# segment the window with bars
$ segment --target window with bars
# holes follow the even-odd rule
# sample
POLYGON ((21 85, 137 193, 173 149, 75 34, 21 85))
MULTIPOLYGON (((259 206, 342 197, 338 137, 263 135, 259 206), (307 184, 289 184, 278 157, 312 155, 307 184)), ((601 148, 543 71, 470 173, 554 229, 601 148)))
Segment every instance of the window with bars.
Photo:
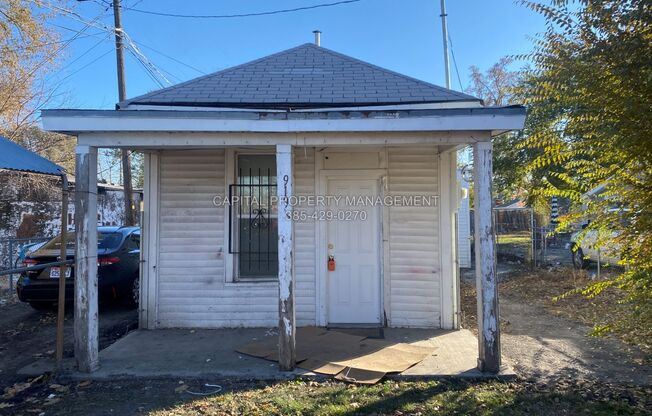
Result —
POLYGON ((276 279, 278 275, 278 258, 277 253, 278 233, 277 210, 271 199, 276 195, 276 160, 275 155, 265 155, 241 154, 236 156, 236 168, 235 183, 229 186, 229 197, 232 202, 229 207, 229 252, 234 255, 234 263, 235 280, 244 281, 269 280, 276 279))

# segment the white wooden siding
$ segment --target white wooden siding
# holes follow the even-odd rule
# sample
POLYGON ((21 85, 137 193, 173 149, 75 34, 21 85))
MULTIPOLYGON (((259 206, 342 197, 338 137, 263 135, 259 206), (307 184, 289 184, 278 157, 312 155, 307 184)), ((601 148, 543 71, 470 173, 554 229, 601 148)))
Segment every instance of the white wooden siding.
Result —
MULTIPOLYGON (((278 322, 278 284, 269 282, 251 283, 238 282, 226 284, 225 263, 229 258, 224 223, 226 208, 213 206, 213 198, 218 195, 224 196, 227 191, 225 180, 225 151, 221 149, 195 151, 162 151, 160 158, 160 199, 158 287, 157 327, 201 327, 276 326, 278 322)), ((314 292, 314 226, 310 224, 296 224, 295 260, 297 317, 299 325, 314 324, 315 309, 314 292)), ((304 153, 302 148, 296 155, 296 193, 314 193, 314 153, 311 148, 304 153)))
MULTIPOLYGON (((225 230, 225 208, 213 206, 213 196, 226 194, 226 152, 222 149, 190 151, 167 150, 160 152, 159 215, 159 262, 157 270, 157 327, 203 327, 276 326, 278 321, 278 285, 274 283, 255 283, 231 282, 227 279, 225 265, 229 258, 225 230)), ((388 279, 387 312, 390 326, 440 327, 441 303, 440 298, 439 229, 438 207, 391 207, 387 209, 389 250, 384 277, 388 279)), ((435 195, 439 193, 439 169, 437 148, 433 145, 387 148, 387 194, 409 196, 435 195)), ((298 325, 314 325, 316 321, 316 225, 313 220, 295 222, 295 275, 296 313, 298 325)), ((315 148, 294 148, 295 195, 315 195, 315 148)), ((309 213, 313 212, 310 207, 297 207, 309 213)))
MULTIPOLYGON (((297 326, 315 325, 316 319, 316 265, 315 258, 316 230, 314 221, 310 219, 306 221, 294 221, 294 249, 295 257, 294 261, 295 285, 295 306, 297 326)), ((301 148, 295 147, 294 156, 294 192, 296 196, 306 196, 315 195, 315 155, 314 148, 301 148)), ((308 216, 314 211, 314 207, 310 207, 305 204, 294 208, 306 212, 308 216)))
POLYGON ((238 287, 225 285, 225 261, 227 249, 225 245, 224 224, 225 208, 213 206, 213 198, 218 195, 225 195, 225 150, 203 150, 199 151, 162 151, 160 157, 159 248, 158 327, 210 327, 252 325, 269 325, 275 323, 277 299, 274 287, 270 285, 258 287, 238 287))
MULTIPOLYGON (((439 222, 438 207, 402 207, 394 206, 389 208, 389 268, 390 288, 390 326, 399 327, 438 327, 440 323, 441 304, 440 298, 439 235, 439 222)), ((388 194, 393 195, 415 196, 439 194, 439 172, 437 148, 433 146, 426 147, 392 147, 388 149, 388 194)))

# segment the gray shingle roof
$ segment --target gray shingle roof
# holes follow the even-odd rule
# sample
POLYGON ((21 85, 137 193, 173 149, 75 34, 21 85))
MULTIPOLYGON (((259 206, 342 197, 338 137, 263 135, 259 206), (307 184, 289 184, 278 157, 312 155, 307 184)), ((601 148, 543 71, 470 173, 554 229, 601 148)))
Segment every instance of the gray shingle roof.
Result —
POLYGON ((269 56, 130 99, 119 105, 123 108, 129 104, 154 105, 224 107, 278 109, 332 107, 470 101, 480 101, 477 98, 403 75, 312 44, 305 44, 269 56))

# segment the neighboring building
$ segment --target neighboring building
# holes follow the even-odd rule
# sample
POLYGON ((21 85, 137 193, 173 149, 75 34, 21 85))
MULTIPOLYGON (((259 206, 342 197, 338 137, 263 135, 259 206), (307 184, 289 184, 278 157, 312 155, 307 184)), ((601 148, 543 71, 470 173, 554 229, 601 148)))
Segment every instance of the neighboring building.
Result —
MULTIPOLYGON (((1 183, 0 190, 0 239, 13 238, 25 238, 54 236, 60 232, 61 191, 56 179, 49 179, 42 181, 40 186, 36 187, 29 186, 28 181, 16 181, 17 173, 0 172, 1 183)), ((122 225, 124 221, 124 196, 122 187, 113 185, 98 183, 97 201, 97 225, 122 225)), ((74 179, 70 178, 69 182, 71 188, 69 201, 68 220, 69 229, 74 229, 74 214, 75 210, 74 199, 74 179)), ((142 190, 135 190, 134 195, 134 200, 137 207, 142 199, 142 190)))
MULTIPOLYGON (((279 326, 281 368, 292 368, 295 325, 356 325, 404 327, 458 328, 458 282, 456 278, 454 217, 459 193, 456 177, 456 151, 464 145, 474 145, 476 250, 480 305, 480 364, 484 370, 497 371, 500 363, 496 282, 491 219, 491 136, 523 127, 526 110, 521 106, 486 108, 477 98, 420 81, 308 43, 292 49, 119 103, 118 110, 47 110, 42 113, 44 128, 77 136, 77 181, 87 191, 79 206, 93 206, 98 147, 146 148, 140 322, 142 328, 239 327, 279 326), (339 196, 381 198, 381 204, 310 205, 309 197, 339 196), (224 206, 224 196, 258 196, 256 203, 224 206), (391 205, 384 197, 395 197, 405 203, 391 205), (270 202, 275 194, 282 199, 277 206, 270 202), (436 206, 415 202, 436 199, 436 206)), ((94 222, 78 230, 76 277, 79 327, 87 330, 79 335, 76 354, 81 371, 93 371, 98 365, 95 303, 94 222)))
POLYGON ((460 268, 472 268, 471 243, 472 238, 471 229, 471 216, 469 194, 469 185, 459 169, 457 171, 457 179, 463 195, 460 195, 457 217, 457 252, 458 264, 460 268))
POLYGON ((517 198, 498 204, 496 204, 495 209, 510 210, 529 209, 525 200, 517 198))

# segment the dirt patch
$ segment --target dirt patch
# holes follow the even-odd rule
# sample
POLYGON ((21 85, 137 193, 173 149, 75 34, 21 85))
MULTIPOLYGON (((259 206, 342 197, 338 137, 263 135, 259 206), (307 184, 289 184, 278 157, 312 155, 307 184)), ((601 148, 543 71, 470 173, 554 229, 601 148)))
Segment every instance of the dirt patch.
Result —
MULTIPOLYGON (((602 325, 619 315, 627 313, 626 306, 619 303, 619 294, 615 290, 606 292, 604 297, 587 300, 579 295, 572 296, 556 301, 552 299, 574 288, 583 287, 590 281, 585 273, 566 269, 532 272, 525 270, 517 270, 506 274, 499 284, 503 357, 521 374, 546 379, 555 378, 599 379, 606 381, 642 384, 649 385, 652 381, 652 358, 646 350, 647 344, 641 343, 642 349, 624 342, 625 335, 617 334, 598 337, 591 336, 593 325, 602 325)), ((476 331, 476 297, 474 285, 468 281, 462 283, 462 326, 476 331)))
MULTIPOLYGON (((0 354, 2 358, 0 362, 0 392, 12 386, 30 381, 24 377, 17 375, 17 371, 23 367, 39 359, 54 357, 55 351, 56 321, 56 313, 52 311, 35 311, 27 304, 17 301, 14 295, 4 292, 3 302, 0 302, 0 354)), ((100 306, 100 349, 104 348, 137 327, 137 311, 117 304, 106 303, 100 306)), ((65 314, 64 349, 64 357, 73 357, 73 310, 69 307, 65 314)), ((39 380, 10 398, 12 402, 19 402, 30 398, 34 391, 38 391, 40 385, 48 379, 46 374, 43 380, 39 380)))
MULTIPOLYGON (((622 301, 625 295, 619 288, 607 288, 599 296, 588 298, 579 293, 557 298, 573 290, 581 290, 596 281, 591 279, 592 272, 580 271, 570 268, 558 268, 532 273, 528 273, 523 276, 506 279, 501 285, 501 294, 518 299, 526 303, 538 305, 544 308, 548 313, 574 321, 582 323, 593 328, 592 333, 614 336, 628 344, 636 347, 647 353, 652 355, 652 326, 630 319, 634 314, 632 305, 622 301)), ((605 276, 613 276, 617 273, 606 271, 605 276)))

